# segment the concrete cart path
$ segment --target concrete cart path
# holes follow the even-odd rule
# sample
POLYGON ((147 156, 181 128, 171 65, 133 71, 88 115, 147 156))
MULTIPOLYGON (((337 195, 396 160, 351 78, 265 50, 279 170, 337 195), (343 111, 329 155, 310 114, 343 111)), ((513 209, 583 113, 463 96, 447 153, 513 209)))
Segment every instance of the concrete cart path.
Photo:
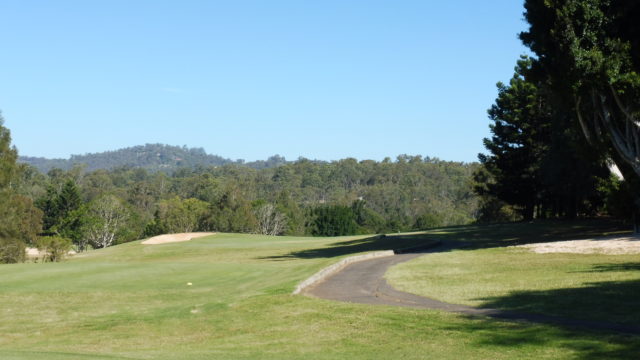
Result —
POLYGON ((388 257, 376 258, 351 264, 319 283, 304 290, 304 294, 324 299, 347 302, 380 305, 386 305, 440 310, 474 316, 486 316, 498 319, 554 324, 569 327, 574 327, 634 334, 640 334, 640 327, 629 325, 573 319, 536 314, 520 313, 495 309, 480 308, 448 303, 425 297, 396 290, 384 280, 384 275, 390 266, 432 253, 448 251, 461 247, 465 244, 450 242, 446 242, 439 246, 420 253, 399 254, 388 257))

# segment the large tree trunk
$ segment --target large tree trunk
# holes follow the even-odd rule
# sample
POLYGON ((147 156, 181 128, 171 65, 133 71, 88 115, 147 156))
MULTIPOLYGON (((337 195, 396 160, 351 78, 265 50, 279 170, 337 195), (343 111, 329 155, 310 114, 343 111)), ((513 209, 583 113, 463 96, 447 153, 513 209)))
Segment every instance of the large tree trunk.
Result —
POLYGON ((609 92, 605 93, 592 89, 592 102, 595 110, 590 126, 586 122, 581 113, 580 98, 577 98, 576 106, 578 119, 588 142, 593 143, 596 138, 601 138, 606 133, 614 150, 611 154, 615 163, 620 170, 625 180, 629 185, 633 194, 634 210, 632 217, 634 224, 634 234, 640 234, 640 123, 620 97, 612 85, 609 85, 609 92))
MULTIPOLYGON (((600 137, 606 132, 612 146, 616 153, 617 157, 616 164, 620 167, 620 162, 624 162, 634 173, 636 177, 640 178, 640 123, 633 115, 630 110, 619 97, 615 89, 610 84, 610 94, 603 94, 594 89, 592 95, 592 99, 594 107, 597 111, 592 118, 592 123, 595 134, 600 137)), ((591 134, 587 128, 583 126, 583 130, 588 141, 591 141, 591 134)), ((579 121, 582 126, 584 122, 579 108, 580 102, 577 103, 579 121)), ((630 178, 625 176, 625 180, 630 178)))

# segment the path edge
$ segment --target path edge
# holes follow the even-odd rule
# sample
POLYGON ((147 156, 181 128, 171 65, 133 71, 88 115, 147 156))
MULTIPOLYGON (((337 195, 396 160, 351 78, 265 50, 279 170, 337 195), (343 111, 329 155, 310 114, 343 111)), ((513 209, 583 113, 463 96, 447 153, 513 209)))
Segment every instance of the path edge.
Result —
POLYGON ((358 255, 347 257, 329 266, 322 269, 313 275, 297 285, 292 294, 295 295, 301 294, 306 289, 316 284, 337 273, 350 264, 375 258, 388 257, 393 256, 397 254, 401 254, 426 250, 441 245, 441 241, 437 240, 424 244, 400 249, 379 251, 358 255))
POLYGON ((301 294, 305 289, 314 285, 322 281, 338 272, 348 265, 353 263, 376 258, 393 256, 395 254, 394 250, 387 250, 383 251, 378 251, 344 258, 338 262, 322 269, 310 277, 298 284, 292 294, 294 295, 301 294))

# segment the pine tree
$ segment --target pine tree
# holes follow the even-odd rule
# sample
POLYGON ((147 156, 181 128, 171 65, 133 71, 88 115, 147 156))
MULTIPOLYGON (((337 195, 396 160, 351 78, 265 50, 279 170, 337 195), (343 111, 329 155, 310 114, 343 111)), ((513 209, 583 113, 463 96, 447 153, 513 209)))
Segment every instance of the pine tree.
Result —
POLYGON ((502 218, 509 213, 501 210, 500 203, 486 198, 492 196, 516 208, 524 220, 530 220, 536 217, 562 217, 571 218, 581 215, 593 215, 604 203, 602 194, 598 192, 598 185, 610 179, 604 155, 587 150, 577 127, 572 125, 573 115, 572 109, 555 100, 548 91, 547 78, 531 71, 535 62, 523 56, 517 66, 514 76, 508 85, 498 84, 499 93, 495 103, 488 112, 494 123, 490 125, 493 136, 483 141, 490 155, 480 154, 479 158, 484 168, 475 175, 477 193, 485 197, 483 213, 495 215, 502 218))
POLYGON ((533 219, 535 206, 539 204, 540 200, 539 196, 541 189, 540 170, 542 154, 548 146, 545 140, 549 138, 549 111, 538 94, 538 89, 535 83, 528 81, 525 77, 531 66, 531 60, 524 56, 518 63, 513 77, 508 85, 497 83, 499 93, 494 105, 488 111, 490 119, 494 121, 490 126, 492 134, 491 139, 484 138, 484 144, 491 155, 479 154, 479 160, 493 176, 495 181, 488 185, 488 191, 500 199, 519 208, 522 216, 525 220, 533 219))

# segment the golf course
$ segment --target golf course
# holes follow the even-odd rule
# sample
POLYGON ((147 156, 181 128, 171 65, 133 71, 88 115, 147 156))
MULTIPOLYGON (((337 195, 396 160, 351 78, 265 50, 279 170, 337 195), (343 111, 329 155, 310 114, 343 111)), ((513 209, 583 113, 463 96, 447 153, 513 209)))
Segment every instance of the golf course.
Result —
POLYGON ((619 0, 383 1, 201 1, 1 1, 0 112, 0 360, 426 360, 579 360, 640 359, 640 1, 619 0))
POLYGON ((588 238, 600 235, 625 234, 616 223, 592 222, 546 223, 454 227, 410 234, 313 238, 305 237, 281 237, 221 233, 181 242, 145 246, 138 241, 78 254, 63 262, 13 264, 0 266, 0 359, 228 359, 271 358, 275 359, 390 358, 417 359, 634 358, 640 351, 640 339, 637 335, 569 326, 521 321, 505 321, 433 310, 348 303, 291 294, 296 285, 318 271, 346 257, 374 251, 405 248, 442 241, 463 241, 467 246, 458 250, 431 253, 392 267, 385 276, 397 289, 454 303, 582 319, 639 325, 640 310, 633 306, 640 282, 638 255, 572 254, 542 254, 507 246, 534 242, 588 238))

